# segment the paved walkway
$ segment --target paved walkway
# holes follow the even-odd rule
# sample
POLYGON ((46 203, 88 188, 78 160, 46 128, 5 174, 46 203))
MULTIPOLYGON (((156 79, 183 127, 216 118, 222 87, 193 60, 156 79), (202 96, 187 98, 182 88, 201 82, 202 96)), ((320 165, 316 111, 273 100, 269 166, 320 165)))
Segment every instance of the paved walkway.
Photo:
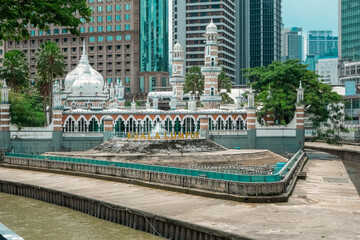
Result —
POLYGON ((360 198, 345 169, 341 160, 329 154, 311 151, 309 155, 310 159, 305 168, 308 175, 307 180, 300 180, 297 185, 288 203, 270 204, 247 204, 229 201, 201 197, 148 188, 132 185, 78 177, 20 170, 0 168, 0 179, 37 185, 68 192, 112 203, 153 213, 167 217, 222 230, 257 239, 360 239, 360 198))

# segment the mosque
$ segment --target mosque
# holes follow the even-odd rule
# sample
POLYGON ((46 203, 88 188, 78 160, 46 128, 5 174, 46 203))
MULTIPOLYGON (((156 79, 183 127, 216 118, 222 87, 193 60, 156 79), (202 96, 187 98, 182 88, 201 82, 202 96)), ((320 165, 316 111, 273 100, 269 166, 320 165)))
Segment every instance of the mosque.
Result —
MULTIPOLYGON (((124 88, 121 81, 108 85, 100 74, 90 66, 84 44, 82 57, 77 67, 66 76, 63 88, 58 85, 54 87, 52 127, 51 142, 44 146, 44 142, 39 143, 45 151, 60 151, 85 150, 111 138, 124 136, 128 133, 146 133, 151 132, 155 129, 170 133, 200 133, 201 137, 207 138, 228 147, 255 148, 263 148, 280 153, 286 151, 295 152, 304 145, 304 108, 301 104, 304 90, 301 86, 298 90, 298 97, 297 110, 293 121, 286 126, 274 126, 274 122, 270 115, 261 120, 261 124, 257 123, 255 103, 254 105, 255 94, 251 89, 247 89, 247 104, 244 100, 239 90, 237 96, 232 96, 236 104, 231 107, 220 106, 221 100, 220 91, 218 87, 218 76, 222 70, 218 63, 218 35, 217 26, 212 22, 207 26, 204 36, 206 40, 205 53, 205 63, 201 70, 204 77, 204 91, 200 98, 201 108, 197 108, 197 100, 189 94, 184 94, 185 70, 184 62, 185 54, 182 47, 178 42, 173 48, 172 57, 172 77, 170 81, 173 91, 165 92, 152 92, 148 94, 146 107, 137 107, 134 99, 129 107, 125 107, 124 88), (169 99, 169 110, 159 110, 159 99, 169 99), (102 133, 95 142, 90 133, 102 133), (70 138, 76 134, 81 134, 82 138, 70 138), (245 104, 246 108, 241 107, 245 104)), ((2 87, 2 95, 0 117, 0 143, 6 146, 17 144, 21 139, 13 139, 10 135, 10 123, 8 98, 8 88, 2 87)))

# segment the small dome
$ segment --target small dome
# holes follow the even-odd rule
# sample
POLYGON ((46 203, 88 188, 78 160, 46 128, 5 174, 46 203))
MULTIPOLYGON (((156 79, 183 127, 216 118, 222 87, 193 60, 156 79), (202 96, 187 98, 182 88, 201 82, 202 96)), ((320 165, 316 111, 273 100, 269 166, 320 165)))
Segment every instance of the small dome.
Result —
POLYGON ((83 96, 96 96, 97 92, 99 95, 102 91, 103 85, 103 83, 98 80, 91 72, 90 70, 90 66, 87 64, 84 69, 82 75, 78 78, 76 79, 71 88, 74 95, 80 95, 81 92, 83 96))
POLYGON ((174 52, 183 52, 183 49, 181 44, 177 42, 174 46, 173 49, 174 52))
POLYGON ((213 33, 217 33, 217 26, 214 24, 212 18, 210 23, 206 28, 206 33, 209 34, 213 33))

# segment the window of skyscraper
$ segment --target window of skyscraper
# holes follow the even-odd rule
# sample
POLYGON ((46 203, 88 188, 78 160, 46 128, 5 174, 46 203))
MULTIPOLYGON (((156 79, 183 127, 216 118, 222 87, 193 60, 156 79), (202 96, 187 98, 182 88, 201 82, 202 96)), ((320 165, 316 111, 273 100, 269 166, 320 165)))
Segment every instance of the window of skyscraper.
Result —
POLYGON ((31 30, 31 34, 29 35, 34 36, 35 36, 35 30, 31 30))
POLYGON ((125 30, 131 30, 131 25, 130 24, 126 24, 125 26, 125 30))
POLYGON ((63 34, 66 34, 68 32, 67 29, 63 28, 62 31, 63 34))
POLYGON ((116 5, 115 8, 116 11, 120 11, 121 9, 121 5, 116 5))
POLYGON ((103 21, 103 17, 102 16, 98 16, 97 19, 98 22, 102 22, 103 21))
POLYGON ((97 28, 97 32, 102 32, 103 30, 103 26, 98 26, 97 28))
POLYGON ((106 8, 108 12, 111 12, 112 10, 112 5, 108 5, 106 8))
POLYGON ((112 31, 112 26, 110 24, 108 27, 107 25, 107 30, 108 32, 112 31))
POLYGON ((80 31, 81 33, 85 33, 85 27, 80 27, 80 31))
POLYGON ((89 27, 89 31, 90 33, 94 32, 94 27, 89 27))
POLYGON ((103 42, 104 38, 103 36, 98 36, 98 42, 103 42))
POLYGON ((116 25, 115 29, 117 30, 115 31, 121 31, 121 25, 116 25))
POLYGON ((116 15, 116 21, 121 21, 121 15, 116 15))
POLYGON ((113 41, 113 36, 107 36, 107 41, 113 41))
POLYGON ((131 35, 125 35, 125 40, 131 40, 131 35))
POLYGON ((131 8, 131 4, 126 4, 125 6, 125 10, 130 10, 131 8))
POLYGON ((39 36, 42 36, 43 35, 43 31, 41 30, 39 30, 38 33, 39 36))
POLYGON ((95 37, 89 37, 89 42, 94 42, 95 41, 95 37))
POLYGON ((107 21, 108 22, 112 22, 112 16, 111 15, 106 17, 107 21))
POLYGON ((116 35, 116 39, 117 41, 121 41, 122 39, 122 35, 116 35))
POLYGON ((90 22, 94 22, 94 17, 90 17, 90 22))
POLYGON ((126 77, 125 80, 126 83, 130 83, 130 77, 126 77))
POLYGON ((126 14, 125 16, 125 20, 130 20, 131 19, 131 15, 130 14, 126 14))

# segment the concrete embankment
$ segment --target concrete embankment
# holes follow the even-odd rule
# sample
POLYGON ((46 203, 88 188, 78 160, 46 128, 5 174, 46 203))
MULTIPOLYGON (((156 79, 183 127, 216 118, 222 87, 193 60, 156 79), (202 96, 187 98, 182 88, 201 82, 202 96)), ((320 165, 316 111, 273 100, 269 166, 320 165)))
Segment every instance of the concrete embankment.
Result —
POLYGON ((304 146, 308 149, 316 150, 326 152, 335 155, 344 160, 360 163, 360 144, 351 145, 345 144, 338 146, 329 145, 325 143, 319 142, 306 142, 304 146))
POLYGON ((299 180, 293 193, 288 202, 272 204, 251 204, 197 196, 128 184, 83 177, 5 168, 0 168, 0 178, 8 187, 1 187, 0 191, 42 199, 46 199, 50 202, 62 201, 65 206, 113 221, 123 222, 130 226, 145 229, 150 232, 162 232, 163 236, 170 238, 170 234, 174 234, 172 239, 264 239, 268 240, 279 239, 357 239, 360 235, 360 198, 345 169, 341 160, 329 154, 311 152, 307 163, 304 169, 307 173, 307 180, 299 180))

